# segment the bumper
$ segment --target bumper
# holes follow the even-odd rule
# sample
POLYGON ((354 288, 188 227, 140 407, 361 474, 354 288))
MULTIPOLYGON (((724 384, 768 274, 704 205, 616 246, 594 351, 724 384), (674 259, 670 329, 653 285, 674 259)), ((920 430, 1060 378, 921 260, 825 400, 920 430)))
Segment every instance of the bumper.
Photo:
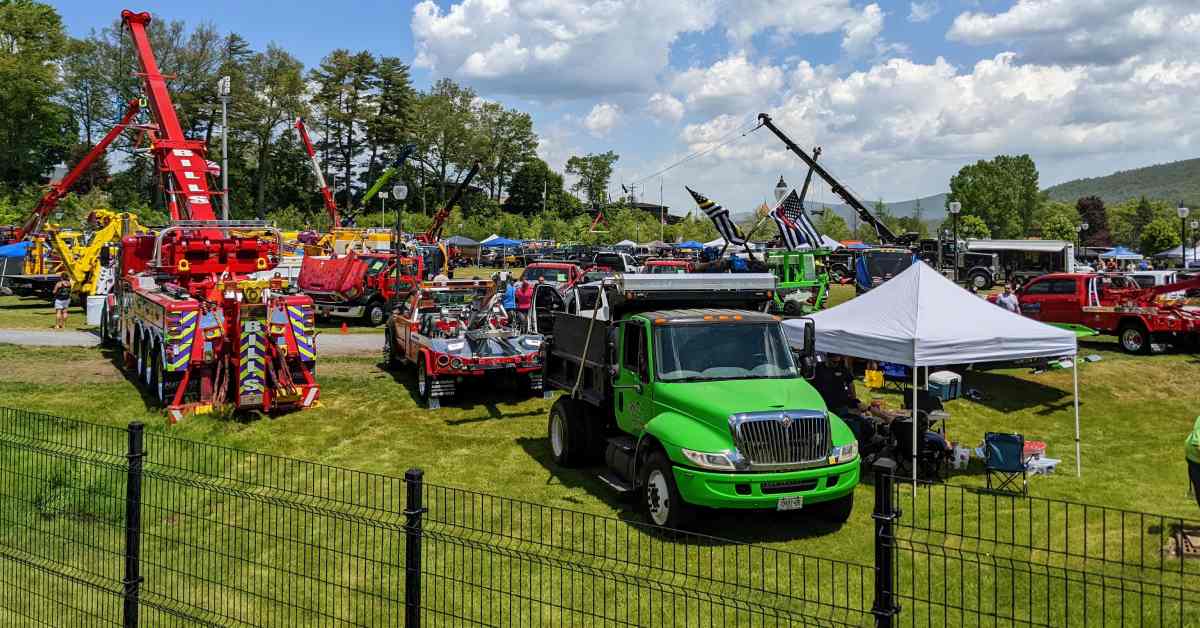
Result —
POLYGON ((690 504, 718 508, 775 509, 780 497, 803 496, 805 504, 818 503, 837 499, 852 493, 859 482, 861 458, 847 463, 789 472, 767 473, 727 473, 697 470, 675 466, 674 471, 676 482, 682 498, 690 504))
POLYGON ((466 365, 461 369, 433 367, 433 375, 440 377, 483 377, 503 373, 529 374, 541 372, 541 365, 528 365, 509 363, 501 364, 481 364, 466 365))
POLYGON ((325 303, 315 303, 314 308, 317 315, 323 317, 354 318, 361 318, 365 312, 365 306, 361 305, 341 305, 325 303))

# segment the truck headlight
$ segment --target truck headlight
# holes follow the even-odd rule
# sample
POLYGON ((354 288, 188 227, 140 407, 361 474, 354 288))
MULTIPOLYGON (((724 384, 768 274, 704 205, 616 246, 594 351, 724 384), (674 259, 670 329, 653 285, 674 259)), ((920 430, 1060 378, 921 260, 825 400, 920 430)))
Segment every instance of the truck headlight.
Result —
POLYGON ((451 352, 457 352, 462 350, 465 346, 465 342, 451 342, 446 344, 447 350, 451 352))
POLYGON ((719 452, 713 453, 693 451, 682 447, 681 451, 687 459, 700 468, 715 470, 732 471, 736 470, 735 466, 731 459, 728 452, 719 452))
POLYGON ((858 456, 858 445, 857 441, 852 441, 851 443, 843 446, 833 448, 830 455, 830 464, 838 464, 848 462, 854 459, 858 456))

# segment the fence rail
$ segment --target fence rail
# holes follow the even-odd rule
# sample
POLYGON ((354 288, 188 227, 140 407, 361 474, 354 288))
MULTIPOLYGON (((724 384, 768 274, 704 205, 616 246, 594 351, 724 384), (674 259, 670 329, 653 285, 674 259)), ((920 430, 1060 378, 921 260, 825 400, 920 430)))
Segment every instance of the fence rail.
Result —
POLYGON ((180 439, 133 424, 123 429, 0 407, 0 623, 18 625, 156 626, 451 625, 726 626, 1065 625, 1200 625, 1200 562, 1164 550, 1177 529, 1197 525, 1180 519, 1079 503, 993 493, 940 484, 911 486, 882 467, 875 472, 874 563, 861 564, 689 533, 432 483, 416 468, 399 478, 180 439))

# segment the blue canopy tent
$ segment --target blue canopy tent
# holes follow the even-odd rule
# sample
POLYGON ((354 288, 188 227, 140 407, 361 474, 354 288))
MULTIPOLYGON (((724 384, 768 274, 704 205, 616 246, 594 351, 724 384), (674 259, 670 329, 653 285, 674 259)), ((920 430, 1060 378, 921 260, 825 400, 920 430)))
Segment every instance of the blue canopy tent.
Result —
POLYGON ((502 237, 499 237, 482 243, 484 247, 493 248, 510 248, 520 246, 524 241, 514 240, 502 237))
POLYGON ((5 245, 0 247, 0 257, 18 257, 22 258, 26 255, 28 248, 33 244, 28 241, 21 241, 5 245))
POLYGON ((1108 251, 1098 255, 1100 259, 1111 259, 1123 261, 1136 261, 1144 259, 1142 255, 1131 250, 1123 246, 1118 246, 1108 251))
POLYGON ((32 243, 28 241, 20 241, 8 245, 0 246, 0 287, 5 284, 4 276, 21 274, 23 271, 24 258, 32 243))
POLYGON ((871 245, 864 243, 853 243, 845 247, 851 250, 863 250, 873 248, 871 245))
POLYGON ((689 240, 684 242, 678 243, 673 246, 677 249, 681 249, 700 250, 705 246, 698 242, 693 240, 689 240))

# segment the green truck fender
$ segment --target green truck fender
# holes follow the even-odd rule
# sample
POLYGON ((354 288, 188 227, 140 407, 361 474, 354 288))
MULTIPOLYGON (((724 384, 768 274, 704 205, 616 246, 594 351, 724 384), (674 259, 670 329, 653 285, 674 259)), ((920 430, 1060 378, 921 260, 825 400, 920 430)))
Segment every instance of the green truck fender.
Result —
POLYGON ((721 452, 733 449, 732 435, 728 427, 721 431, 705 422, 671 411, 667 411, 659 414, 646 423, 638 445, 638 461, 641 462, 649 449, 647 445, 650 438, 658 442, 672 462, 686 465, 690 464, 680 451, 682 446, 694 451, 713 452, 721 452))

